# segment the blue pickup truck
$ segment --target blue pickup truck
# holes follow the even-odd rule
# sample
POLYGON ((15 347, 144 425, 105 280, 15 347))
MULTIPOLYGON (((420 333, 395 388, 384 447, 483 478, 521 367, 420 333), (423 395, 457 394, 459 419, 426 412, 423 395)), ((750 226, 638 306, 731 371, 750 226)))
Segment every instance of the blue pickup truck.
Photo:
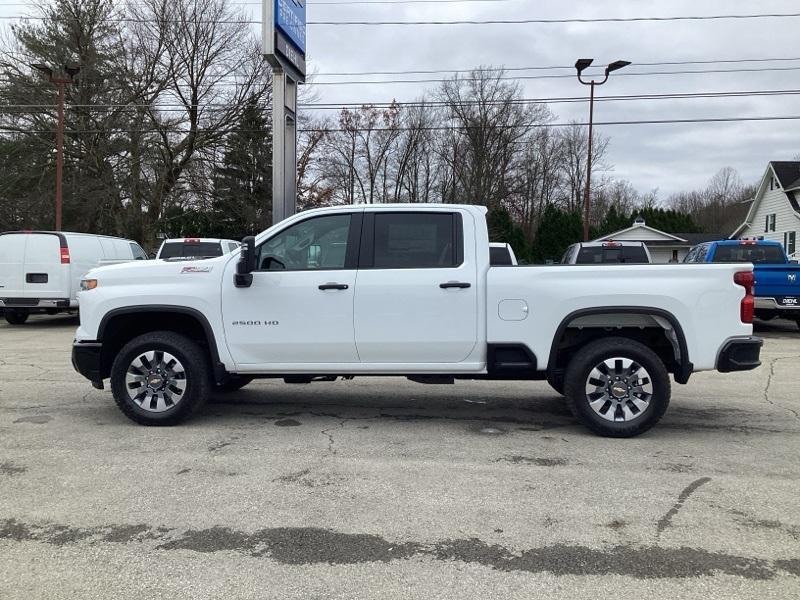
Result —
POLYGON ((765 240, 725 240, 705 243, 692 247, 683 262, 695 263, 700 262, 727 263, 752 263, 754 267, 754 276, 755 316, 763 320, 768 320, 778 317, 796 321, 800 328, 800 264, 789 260, 780 242, 765 240))

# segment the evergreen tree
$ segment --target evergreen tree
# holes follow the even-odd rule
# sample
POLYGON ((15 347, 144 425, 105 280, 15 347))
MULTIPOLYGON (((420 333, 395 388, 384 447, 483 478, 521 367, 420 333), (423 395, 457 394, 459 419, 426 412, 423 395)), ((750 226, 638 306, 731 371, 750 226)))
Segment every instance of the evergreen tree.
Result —
POLYGON ((545 262, 549 260, 558 262, 568 246, 582 240, 583 231, 581 214, 577 212, 563 212, 550 205, 545 211, 538 227, 533 248, 533 258, 538 262, 545 262))
POLYGON ((269 227, 272 217, 272 147, 271 126, 264 114, 264 107, 254 102, 249 102, 236 129, 227 137, 222 165, 216 169, 214 181, 213 216, 210 226, 219 237, 238 239, 246 235, 255 234, 269 227))
POLYGON ((490 242, 503 242, 511 245, 517 258, 524 260, 530 260, 530 248, 526 242, 524 232, 520 226, 514 223, 508 211, 502 207, 492 207, 487 214, 487 223, 490 242))

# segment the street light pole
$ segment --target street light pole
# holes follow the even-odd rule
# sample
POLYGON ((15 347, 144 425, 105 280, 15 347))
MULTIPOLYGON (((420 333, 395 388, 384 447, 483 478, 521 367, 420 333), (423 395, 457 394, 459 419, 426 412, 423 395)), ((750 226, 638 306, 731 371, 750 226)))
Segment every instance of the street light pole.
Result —
POLYGON ((588 143, 586 178, 584 194, 583 213, 583 241, 589 241, 590 207, 591 176, 592 166, 593 136, 593 111, 595 86, 604 84, 608 79, 610 73, 632 64, 627 61, 616 61, 608 65, 605 70, 603 79, 599 81, 594 80, 586 81, 582 78, 582 72, 592 64, 593 59, 579 59, 575 64, 576 69, 579 82, 590 87, 588 143))
POLYGON ((57 117, 56 140, 56 163, 55 186, 55 231, 60 231, 62 227, 62 210, 63 162, 64 116, 65 86, 72 83, 80 68, 76 66, 65 65, 66 76, 56 77, 52 68, 38 63, 31 66, 48 76, 51 83, 55 84, 57 88, 57 117))

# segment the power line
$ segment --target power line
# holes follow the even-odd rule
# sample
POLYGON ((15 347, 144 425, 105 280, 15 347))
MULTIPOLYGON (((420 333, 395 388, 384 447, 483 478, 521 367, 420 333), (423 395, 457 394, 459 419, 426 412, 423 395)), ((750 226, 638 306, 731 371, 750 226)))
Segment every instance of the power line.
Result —
MULTIPOLYGON (((637 101, 732 98, 769 97, 800 94, 800 89, 715 91, 684 93, 644 94, 600 96, 595 98, 595 102, 637 101)), ((369 107, 379 109, 395 107, 405 108, 422 107, 438 108, 450 105, 445 101, 394 101, 388 102, 314 103, 300 103, 300 108, 318 110, 341 110, 350 108, 369 107)), ((465 100, 458 102, 459 105, 493 105, 508 104, 521 105, 544 104, 584 103, 588 100, 584 96, 525 98, 493 101, 465 100)), ((158 105, 134 104, 68 104, 66 109, 131 110, 150 109, 160 112, 186 112, 186 107, 181 104, 162 104, 158 105)), ((0 111, 7 109, 26 111, 35 109, 44 111, 55 108, 53 104, 9 104, 0 106, 0 111)), ((227 103, 210 103, 197 106, 200 111, 217 110, 229 110, 235 104, 227 103)), ((270 112, 269 107, 263 107, 262 112, 270 112)))
MULTIPOLYGON (((774 116, 725 117, 681 119, 661 119, 593 122, 595 126, 654 125, 663 124, 729 123, 736 122, 752 122, 800 120, 800 115, 778 115, 774 116)), ((370 129, 366 128, 302 128, 297 131, 304 133, 331 133, 361 131, 379 132, 384 131, 454 131, 478 129, 482 126, 454 126, 375 128, 370 129)), ((66 133, 91 134, 129 133, 158 133, 162 132, 183 133, 189 133, 186 129, 171 128, 155 129, 119 129, 112 128, 103 130, 90 130, 68 129, 66 133)), ((492 129, 534 129, 552 127, 560 127, 587 126, 585 122, 540 123, 520 125, 496 125, 492 129)), ((238 133, 263 133, 264 129, 228 129, 223 131, 202 128, 194 131, 198 133, 213 133, 217 134, 238 133)), ((1 132, 37 135, 46 134, 54 134, 56 130, 36 131, 20 131, 14 128, 0 127, 1 132)))
MULTIPOLYGON (((354 5, 375 5, 428 4, 450 4, 473 3, 498 3, 522 1, 528 0, 332 0, 328 1, 324 0, 307 0, 306 4, 310 6, 321 5, 333 6, 354 5)), ((32 6, 33 2, 17 2, 15 3, 4 3, 3 6, 14 7, 25 7, 32 6)), ((263 2, 232 2, 229 4, 240 6, 263 6, 263 2)))
POLYGON ((474 20, 453 20, 449 21, 439 20, 394 21, 307 21, 307 25, 344 26, 381 26, 385 25, 394 26, 421 25, 505 25, 528 24, 576 24, 609 23, 651 22, 692 21, 761 19, 774 18, 791 18, 800 17, 800 13, 762 13, 760 14, 733 14, 688 16, 690 15, 657 17, 658 16, 639 17, 568 18, 542 19, 496 19, 474 20))
MULTIPOLYGON (((689 21, 744 20, 754 19, 793 18, 800 17, 800 13, 763 13, 753 14, 694 15, 670 16, 583 18, 529 19, 503 19, 461 20, 373 21, 307 21, 306 25, 313 26, 399 26, 448 25, 509 25, 532 24, 582 24, 605 23, 658 22, 689 21)), ((246 19, 242 20, 199 20, 192 23, 205 24, 242 24, 261 25, 263 21, 246 19)), ((48 20, 45 16, 0 16, 1 20, 48 20)), ((130 23, 151 23, 147 19, 123 18, 105 19, 109 22, 130 23)))
MULTIPOLYGON (((328 72, 316 72, 313 77, 342 76, 381 75, 433 74, 450 73, 454 74, 478 72, 491 72, 499 69, 492 67, 479 68, 468 69, 440 69, 418 70, 374 71, 328 72)), ((772 62, 782 62, 799 61, 800 57, 782 57, 776 58, 728 59, 685 61, 637 62, 633 63, 634 67, 645 66, 679 66, 721 64, 761 63, 772 62)), ((546 66, 498 67, 503 71, 555 70, 567 70, 574 71, 574 65, 554 66, 556 65, 546 66)), ((589 67, 601 69, 605 66, 589 67)))
MULTIPOLYGON (((706 74, 760 72, 789 71, 800 70, 800 66, 792 66, 788 67, 760 67, 729 69, 680 70, 662 71, 630 72, 626 71, 616 72, 613 77, 630 77, 668 75, 706 74)), ((452 81, 452 78, 428 78, 424 79, 369 80, 353 80, 316 82, 312 81, 306 83, 310 86, 349 85, 392 84, 427 83, 440 83, 452 81)), ((525 75, 501 76, 494 78, 500 80, 535 80, 576 78, 574 74, 557 74, 553 75, 525 75)), ((470 77, 461 77, 459 81, 478 81, 478 78, 470 77)))

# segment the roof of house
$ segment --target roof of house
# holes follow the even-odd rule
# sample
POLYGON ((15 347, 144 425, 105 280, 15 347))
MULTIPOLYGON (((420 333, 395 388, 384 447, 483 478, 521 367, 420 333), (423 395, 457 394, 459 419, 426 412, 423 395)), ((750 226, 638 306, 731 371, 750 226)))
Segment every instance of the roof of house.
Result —
POLYGON ((647 231, 659 235, 663 239, 644 239, 640 240, 647 245, 658 246, 660 245, 665 246, 693 246, 700 243, 726 239, 726 235, 714 233, 668 233, 646 225, 645 220, 640 217, 634 221, 633 226, 601 237, 594 241, 614 240, 619 241, 617 238, 621 234, 625 234, 638 231, 647 231))
POLYGON ((771 161, 771 164, 781 186, 784 190, 788 190, 800 186, 800 161, 771 161))
POLYGON ((728 237, 732 239, 738 236, 741 231, 752 224, 751 220, 766 188, 767 175, 771 172, 775 174, 783 191, 793 210, 800 218, 800 192, 796 191, 800 189, 800 161, 770 161, 753 200, 743 223, 728 237))

